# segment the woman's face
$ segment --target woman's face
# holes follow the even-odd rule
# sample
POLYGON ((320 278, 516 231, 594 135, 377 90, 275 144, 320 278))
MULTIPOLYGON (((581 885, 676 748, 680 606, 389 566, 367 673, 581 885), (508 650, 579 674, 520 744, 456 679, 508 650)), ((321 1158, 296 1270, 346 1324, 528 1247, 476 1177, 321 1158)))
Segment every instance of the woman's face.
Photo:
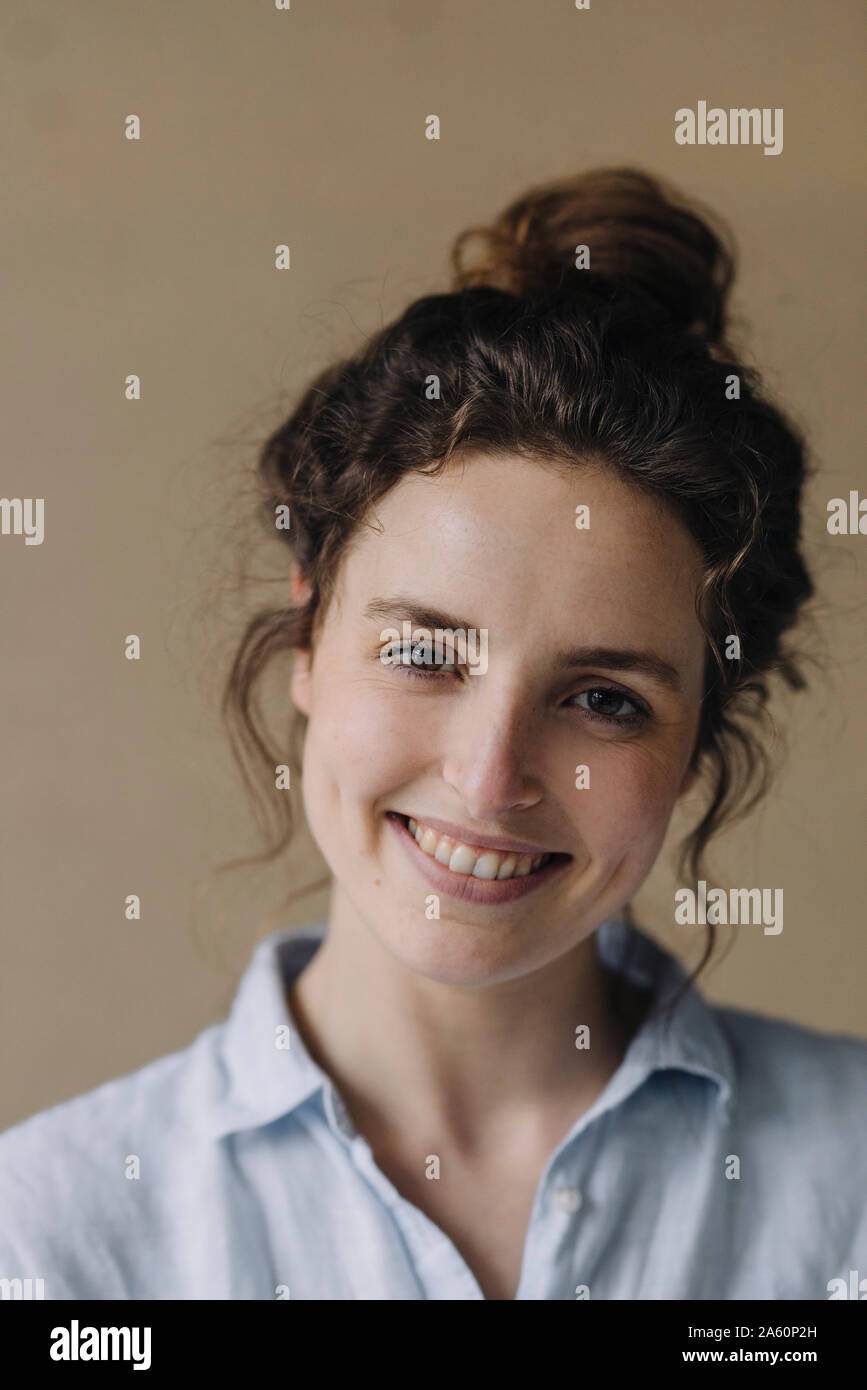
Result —
POLYGON ((303 793, 308 822, 336 881, 331 911, 369 930, 401 962, 431 979, 469 985, 516 977, 549 963, 579 943, 634 895, 658 855, 676 799, 692 780, 688 770, 701 710, 705 641, 694 609, 701 554, 686 530, 670 511, 597 466, 562 467, 505 454, 474 453, 455 461, 438 477, 411 475, 392 488, 354 535, 312 656, 295 654, 291 697, 309 719, 304 750, 303 793), (406 664, 426 627, 432 643, 437 629, 469 629, 465 651, 447 634, 441 650, 418 648, 427 665, 406 664), (521 853, 507 855, 503 838, 556 858, 529 874, 521 853), (418 822, 421 846, 403 821, 418 822))

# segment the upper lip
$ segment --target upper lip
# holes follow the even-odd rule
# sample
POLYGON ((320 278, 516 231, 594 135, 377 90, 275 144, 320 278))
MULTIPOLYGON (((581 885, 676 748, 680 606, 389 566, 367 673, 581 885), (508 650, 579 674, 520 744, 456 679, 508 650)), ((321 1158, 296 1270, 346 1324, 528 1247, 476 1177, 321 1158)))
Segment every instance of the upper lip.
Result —
MULTIPOLYGON (((470 831, 447 821, 425 815, 412 815, 411 818, 420 824, 438 831, 443 834, 468 845, 521 854, 535 855, 558 852, 543 847, 507 837, 482 834, 470 831)), ((397 813, 408 817, 410 813, 397 813)))

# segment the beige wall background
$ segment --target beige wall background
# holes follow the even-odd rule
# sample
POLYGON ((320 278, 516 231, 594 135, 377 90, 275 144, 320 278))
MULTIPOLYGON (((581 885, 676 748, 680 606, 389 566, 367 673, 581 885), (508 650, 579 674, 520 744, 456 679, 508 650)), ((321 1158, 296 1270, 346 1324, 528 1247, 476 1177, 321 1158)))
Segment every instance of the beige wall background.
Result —
MULTIPOLYGON (((199 897, 194 887, 219 862, 257 848, 256 832, 218 720, 217 695, 243 619, 278 569, 253 520, 249 477, 257 443, 281 419, 311 374, 421 294, 446 289, 446 247, 463 226, 488 218, 531 183, 603 163, 633 163, 668 178, 727 217, 742 253, 734 304, 750 355, 781 402, 808 431, 819 475, 810 490, 804 527, 821 598, 801 642, 817 660, 811 691, 775 706, 789 755, 765 808, 719 843, 715 863, 721 882, 785 889, 783 934, 735 927, 730 951, 704 976, 708 997, 834 1031, 865 1033, 865 537, 827 535, 827 500, 865 486, 863 304, 864 9, 855 1, 794 5, 790 1, 596 0, 583 12, 568 0, 318 0, 278 11, 269 0, 51 4, 33 0, 5 6, 0 21, 4 206, 3 495, 45 498, 44 544, 0 535, 3 613, 0 1054, 0 1127, 184 1045, 227 1010, 239 973, 284 889, 313 882, 325 869, 306 834, 277 869, 228 875, 199 897), (774 158, 755 146, 677 146, 673 112, 699 102, 784 109, 784 151, 774 158), (240 562, 265 577, 244 598, 233 593, 240 562), (141 376, 142 401, 124 400, 126 374, 141 376), (141 921, 124 919, 127 893, 142 897, 141 921), (291 246, 291 271, 274 269, 275 245, 291 246), (141 636, 142 661, 124 659, 124 638, 141 636), (141 141, 124 139, 124 118, 141 117, 141 141), (427 114, 440 115, 442 139, 424 139, 427 114)), ((636 903, 647 929, 696 964, 702 930, 672 927, 674 876, 665 854, 636 903)), ((280 921, 299 923, 326 915, 323 891, 302 896, 280 921)), ((286 701, 285 672, 272 685, 274 708, 286 701)))

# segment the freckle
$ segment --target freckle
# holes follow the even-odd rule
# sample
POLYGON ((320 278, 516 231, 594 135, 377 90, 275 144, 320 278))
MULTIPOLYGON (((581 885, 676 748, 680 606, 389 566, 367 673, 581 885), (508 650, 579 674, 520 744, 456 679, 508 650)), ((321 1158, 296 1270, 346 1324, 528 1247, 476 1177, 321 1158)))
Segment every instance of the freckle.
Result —
POLYGON ((375 886, 380 886, 381 882, 379 879, 376 879, 375 882, 375 886))

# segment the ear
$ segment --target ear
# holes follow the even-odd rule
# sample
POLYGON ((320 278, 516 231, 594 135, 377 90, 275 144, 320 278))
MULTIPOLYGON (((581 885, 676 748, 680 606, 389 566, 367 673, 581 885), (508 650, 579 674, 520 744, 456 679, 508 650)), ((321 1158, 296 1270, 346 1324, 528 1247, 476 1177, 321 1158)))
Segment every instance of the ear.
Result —
POLYGON ((290 579, 292 592, 293 606, 300 607, 307 603, 312 592, 312 585, 310 581, 302 576, 302 573, 297 561, 292 561, 290 579))
POLYGON ((677 799, 679 799, 690 791, 694 785, 698 777, 698 769, 691 765, 687 770, 683 778, 677 794, 677 799))
MULTIPOLYGON (((310 709, 312 652, 308 650, 295 649, 292 654, 292 661, 290 681, 290 695, 293 702, 300 712, 309 717, 310 709)), ((309 580, 303 578, 297 563, 293 562, 291 573, 291 582, 293 606, 301 607, 309 600, 312 590, 312 586, 309 580)))
POLYGON ((292 662, 290 680, 290 696, 297 709, 303 714, 309 717, 311 697, 311 663, 312 653, 307 650, 295 649, 292 654, 292 662))

